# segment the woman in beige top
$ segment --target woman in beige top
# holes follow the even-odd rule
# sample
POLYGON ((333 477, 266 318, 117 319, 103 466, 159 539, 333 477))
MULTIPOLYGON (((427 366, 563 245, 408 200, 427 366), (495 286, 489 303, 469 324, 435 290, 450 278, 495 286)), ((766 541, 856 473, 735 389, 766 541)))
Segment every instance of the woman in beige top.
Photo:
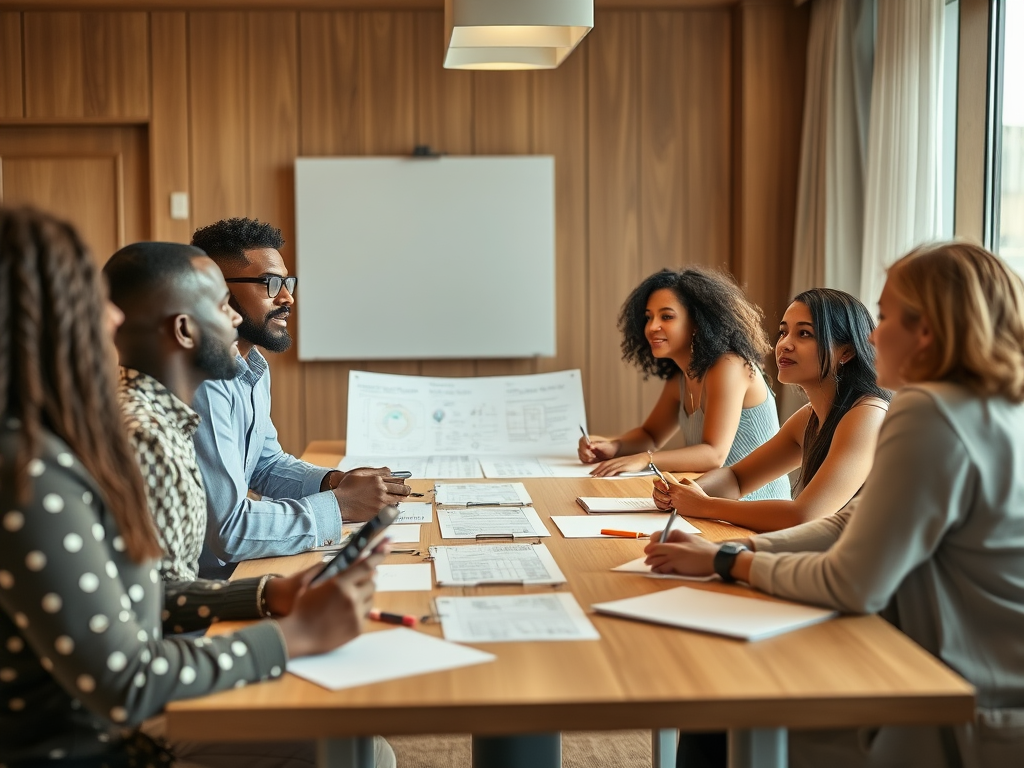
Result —
POLYGON ((702 576, 716 571, 725 578, 742 580, 768 593, 853 613, 881 612, 889 621, 977 687, 976 722, 956 728, 888 727, 859 731, 790 735, 790 766, 962 766, 994 768, 1024 764, 1024 442, 1024 285, 991 253, 970 244, 953 243, 918 249, 893 264, 880 300, 880 322, 874 333, 879 385, 898 390, 881 430, 873 468, 859 497, 834 516, 742 542, 751 550, 716 558, 722 546, 673 531, 669 543, 651 542, 647 562, 657 571, 702 576))

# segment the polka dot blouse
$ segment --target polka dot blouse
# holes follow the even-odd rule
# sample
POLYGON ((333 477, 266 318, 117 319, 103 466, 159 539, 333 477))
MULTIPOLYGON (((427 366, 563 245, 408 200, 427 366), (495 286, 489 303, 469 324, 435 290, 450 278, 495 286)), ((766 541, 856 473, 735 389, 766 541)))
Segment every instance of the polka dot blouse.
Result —
POLYGON ((3 766, 72 761, 77 765, 167 764, 168 754, 142 754, 133 726, 162 710, 167 703, 282 675, 287 660, 281 635, 273 622, 265 621, 232 634, 208 638, 164 637, 164 633, 199 629, 221 619, 254 618, 257 614, 255 579, 238 582, 188 582, 167 585, 166 596, 155 563, 134 564, 94 481, 61 440, 47 434, 42 456, 28 465, 34 491, 26 504, 18 504, 14 495, 14 465, 18 442, 15 421, 0 426, 0 757, 3 766))

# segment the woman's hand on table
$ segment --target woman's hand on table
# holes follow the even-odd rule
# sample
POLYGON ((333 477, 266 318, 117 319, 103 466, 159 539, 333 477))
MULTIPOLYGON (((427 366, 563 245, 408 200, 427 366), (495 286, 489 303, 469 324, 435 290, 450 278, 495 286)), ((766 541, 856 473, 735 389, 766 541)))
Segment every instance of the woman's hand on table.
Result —
MULTIPOLYGON (((376 568, 383 560, 389 549, 388 544, 382 544, 367 558, 351 566, 339 575, 313 586, 309 583, 323 566, 316 566, 298 575, 300 586, 293 599, 293 610, 278 621, 289 658, 325 653, 350 641, 360 634, 362 622, 372 606, 375 589, 373 578, 376 568)), ((283 579, 271 579, 267 586, 274 582, 283 579)))
POLYGON ((648 453, 642 453, 612 458, 599 462, 590 474, 595 477, 604 477, 613 476, 623 472, 636 472, 648 469, 650 462, 650 457, 648 453))

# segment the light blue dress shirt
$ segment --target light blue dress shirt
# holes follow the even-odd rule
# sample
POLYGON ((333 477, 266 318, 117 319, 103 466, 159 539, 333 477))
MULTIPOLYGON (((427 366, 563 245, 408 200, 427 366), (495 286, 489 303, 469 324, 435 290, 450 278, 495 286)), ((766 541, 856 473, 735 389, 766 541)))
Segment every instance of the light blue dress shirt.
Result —
POLYGON ((254 558, 290 555, 338 541, 341 535, 341 515, 333 491, 320 492, 320 484, 330 470, 304 462, 283 451, 271 415, 270 373, 266 359, 253 347, 247 360, 238 356, 238 377, 232 380, 206 381, 196 392, 192 406, 202 419, 193 439, 207 494, 207 532, 200 560, 200 576, 208 579, 234 570, 226 565, 254 558), (264 497, 256 502, 246 496, 250 488, 264 497))

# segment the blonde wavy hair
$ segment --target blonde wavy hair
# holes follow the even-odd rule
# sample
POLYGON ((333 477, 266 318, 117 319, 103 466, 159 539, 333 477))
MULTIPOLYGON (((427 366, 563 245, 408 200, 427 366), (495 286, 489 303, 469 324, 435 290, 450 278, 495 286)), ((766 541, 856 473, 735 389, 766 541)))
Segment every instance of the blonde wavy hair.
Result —
POLYGON ((951 380, 961 383, 983 396, 1002 396, 1014 402, 1024 402, 1024 282, 996 256, 979 246, 963 242, 951 242, 919 247, 895 262, 888 270, 888 284, 903 305, 902 323, 913 328, 923 317, 932 329, 935 341, 930 350, 904 372, 905 379, 919 381, 951 380))

